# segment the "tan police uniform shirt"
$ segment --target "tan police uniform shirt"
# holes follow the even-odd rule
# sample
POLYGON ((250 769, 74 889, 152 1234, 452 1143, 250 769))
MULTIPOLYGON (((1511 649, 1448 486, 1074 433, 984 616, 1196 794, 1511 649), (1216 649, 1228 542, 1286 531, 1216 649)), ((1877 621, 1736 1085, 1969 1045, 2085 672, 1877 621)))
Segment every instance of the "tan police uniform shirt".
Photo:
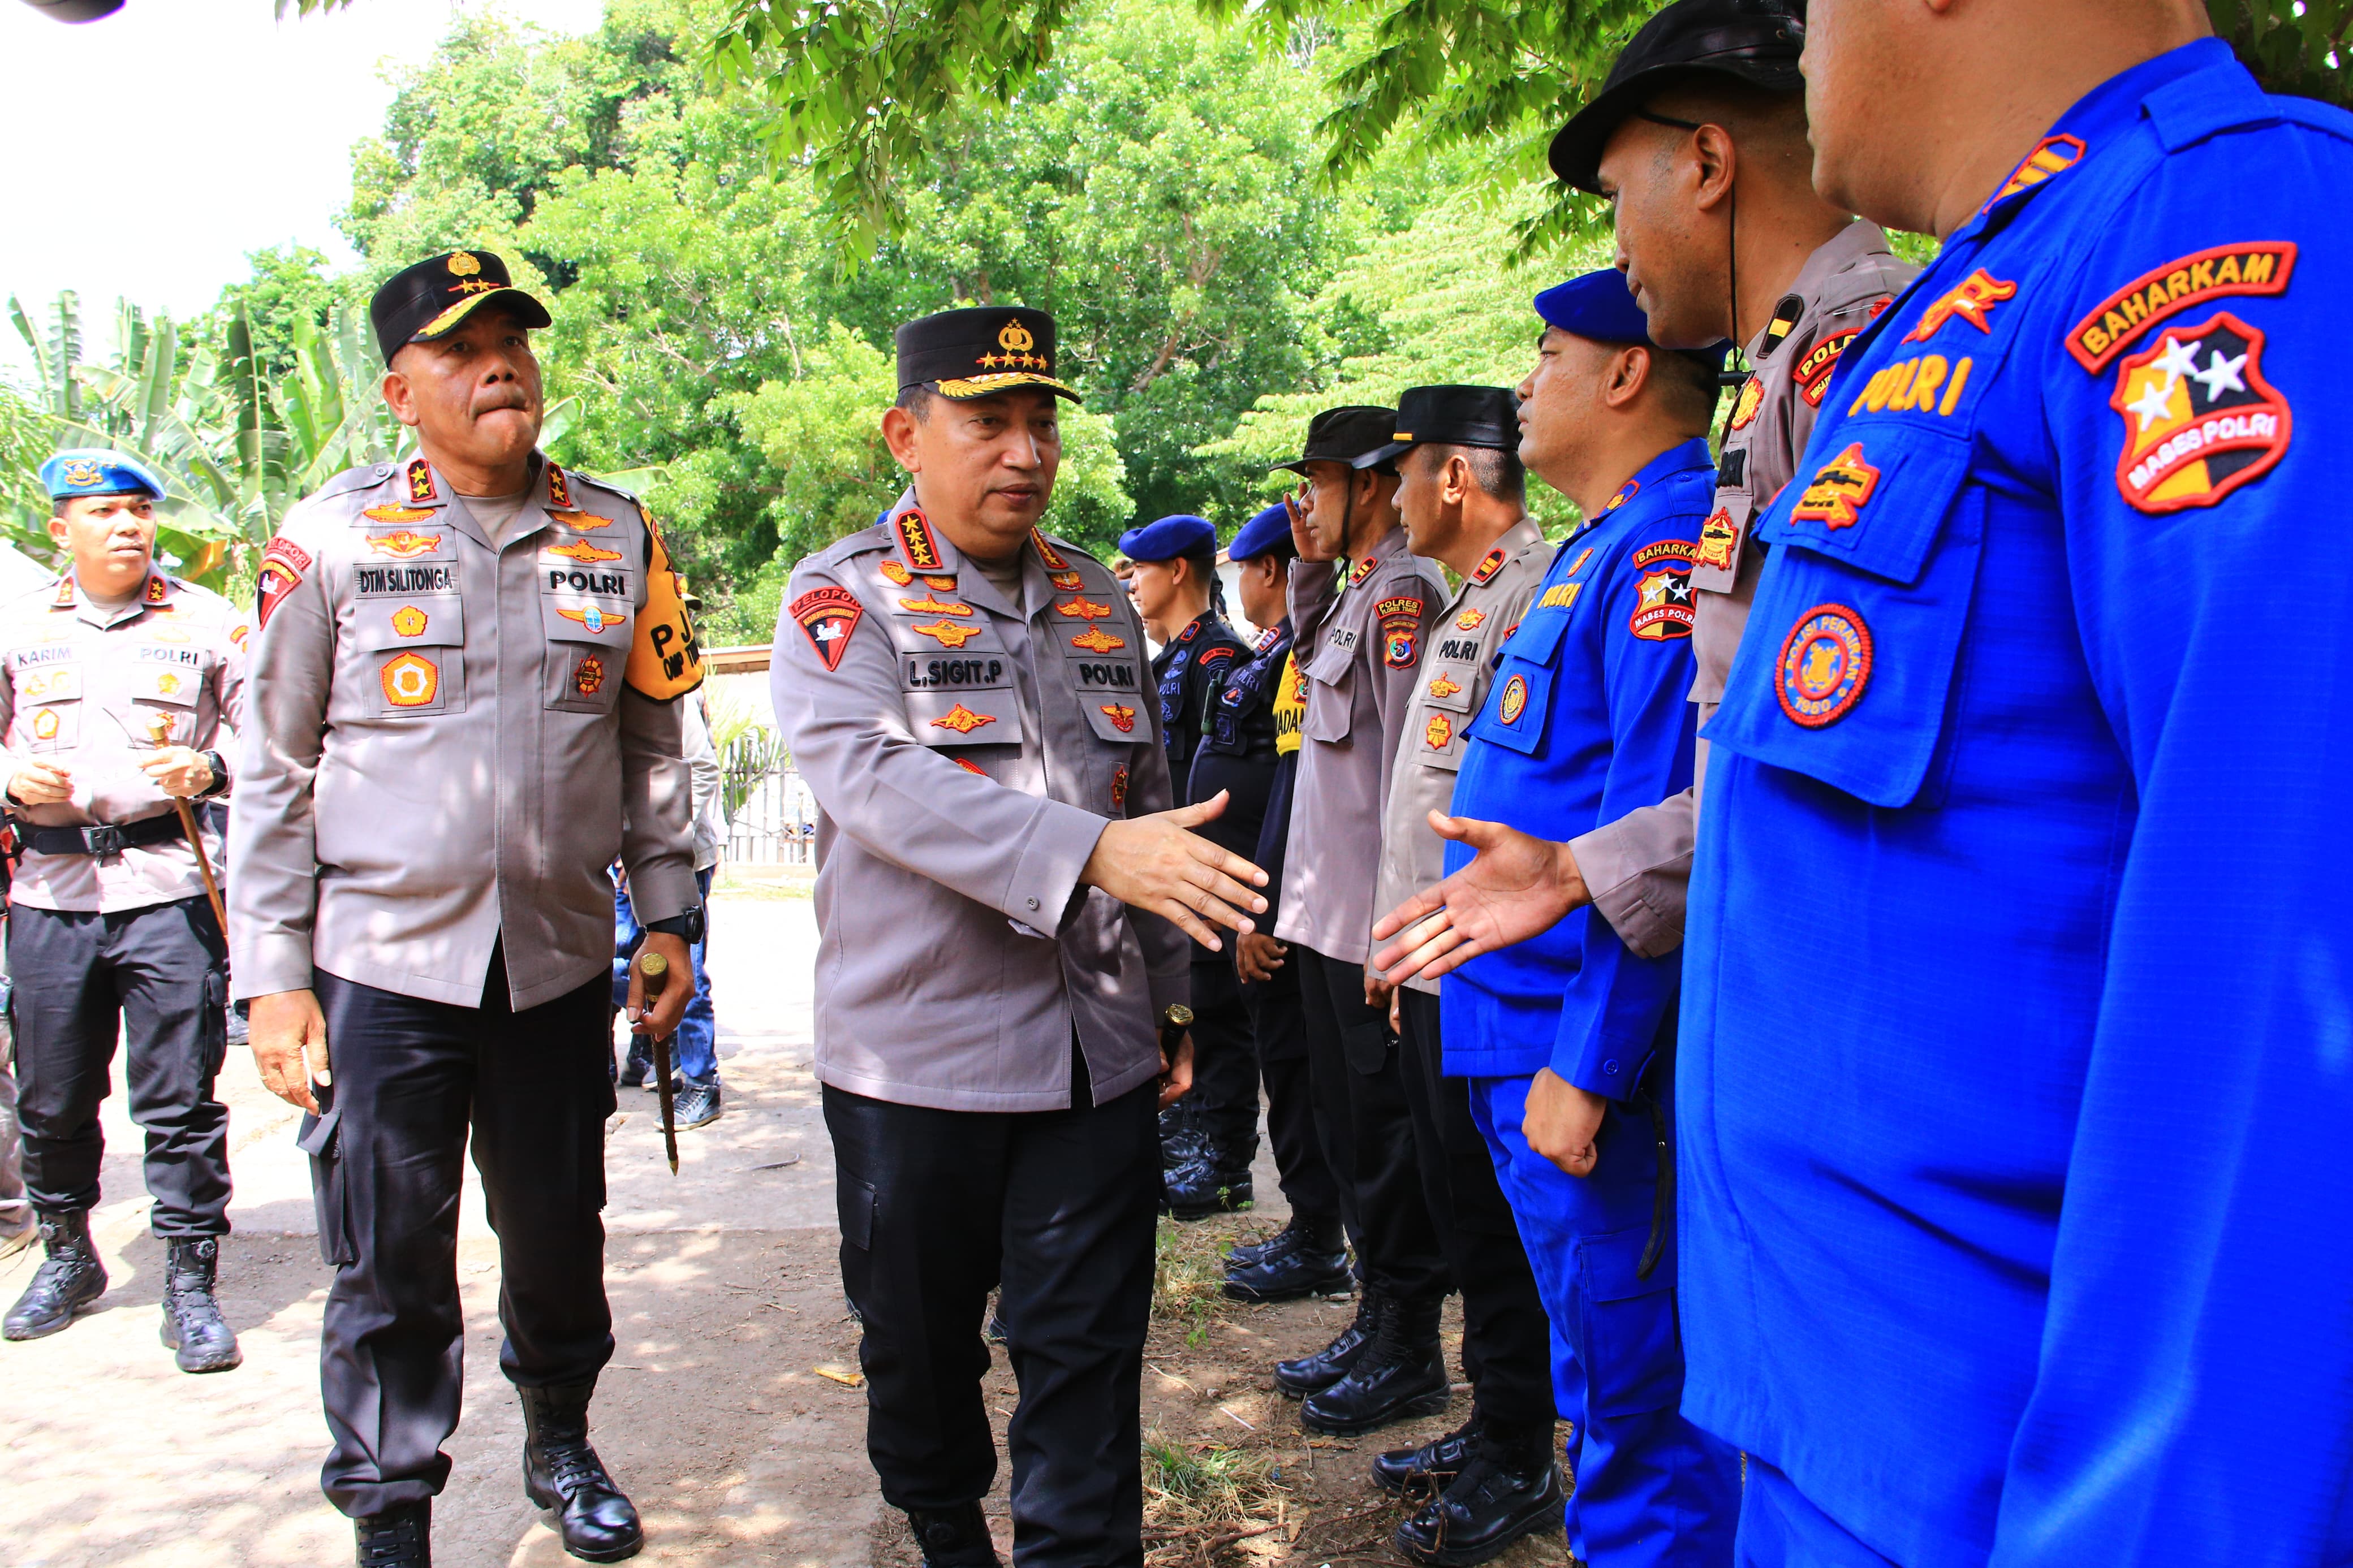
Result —
POLYGON ((310 987, 314 969, 396 994, 465 1006, 479 1005, 494 945, 501 944, 514 1008, 552 1001, 607 971, 613 958, 611 862, 623 861, 640 921, 670 919, 695 906, 689 778, 678 699, 701 682, 700 656, 662 542, 632 497, 534 457, 533 493, 501 548, 425 459, 347 470, 296 510, 267 549, 259 583, 251 699, 231 828, 229 900, 234 989, 239 998, 310 987))
MULTIPOLYGON (((1702 725, 1714 714, 1746 626, 1764 554, 1749 537, 1752 523, 1791 479, 1802 456, 1833 371, 1845 347, 1920 269, 1892 256, 1883 230, 1858 219, 1811 255, 1766 328, 1747 346, 1754 373, 1739 392, 1729 417, 1715 509, 1702 528, 1691 584, 1697 592, 1694 649, 1697 668, 1693 693, 1702 725)), ((1680 945, 1707 744, 1702 737, 1693 787, 1657 806, 1638 810, 1570 842, 1594 905, 1638 956, 1659 958, 1680 945)))
POLYGON ((911 491, 878 523, 806 560, 796 569, 776 629, 771 684, 781 736, 818 803, 816 1073, 823 1083, 871 1099, 950 1110, 1026 1113, 1070 1106, 1073 1037, 1082 1050, 1094 1103, 1103 1104, 1156 1077, 1158 1010, 1189 999, 1190 942, 1176 926, 1078 881, 1108 820, 1169 809, 1172 793, 1140 622, 1113 574, 1072 545, 1038 533, 1021 553, 1017 595, 1007 595, 923 516, 911 491))
POLYGON ((1289 584, 1290 611, 1298 634, 1293 652, 1307 688, 1276 938, 1303 944, 1332 960, 1361 965, 1368 959, 1380 855, 1379 833, 1409 708, 1427 666, 1426 649, 1448 595, 1438 568, 1409 553, 1404 529, 1393 526, 1352 565, 1335 603, 1333 564, 1293 561, 1289 584))
MULTIPOLYGON (((156 721, 167 723, 161 743, 232 753, 244 707, 248 616, 220 596, 151 568, 142 590, 123 605, 97 605, 80 592, 73 574, 0 606, 0 736, 11 775, 26 763, 45 763, 69 771, 74 793, 66 802, 10 808, 13 815, 37 826, 123 825, 175 814, 170 798, 140 769, 157 747, 156 721)), ((204 895, 195 848, 182 837, 98 856, 26 851, 8 893, 10 904, 64 911, 114 913, 204 895)))
MULTIPOLYGON (((1428 825, 1429 811, 1448 812, 1465 742, 1463 732, 1480 710, 1505 639, 1515 627, 1546 574, 1553 551, 1533 520, 1522 519, 1497 540, 1436 619, 1432 643, 1405 715, 1385 810, 1380 864, 1372 907, 1376 918, 1442 879, 1445 842, 1428 825)), ((1408 985, 1434 995, 1439 980, 1416 976, 1408 985)))

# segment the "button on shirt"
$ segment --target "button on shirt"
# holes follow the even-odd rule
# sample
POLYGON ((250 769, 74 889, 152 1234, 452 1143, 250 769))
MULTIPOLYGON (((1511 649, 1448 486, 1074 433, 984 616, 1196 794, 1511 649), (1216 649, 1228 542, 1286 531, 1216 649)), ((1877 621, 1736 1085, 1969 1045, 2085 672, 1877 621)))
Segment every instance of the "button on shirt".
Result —
POLYGON ((1776 1468, 1846 1531, 1907 1568, 2147 1568, 2186 1562, 2297 1565, 2353 1561, 2353 1258, 2348 987, 2353 933, 2337 854, 2353 734, 2353 566, 2331 545, 2353 434, 2337 320, 2353 272, 2342 191, 2353 184, 2353 120, 2334 107, 2265 93, 2212 39, 2141 63, 2070 108, 1912 287, 1849 348, 1800 472, 1757 529, 1772 550, 1719 713, 1693 886, 1679 1081, 1686 1415, 1776 1468))
MULTIPOLYGON (((170 798, 140 769, 155 750, 160 720, 164 744, 230 752, 243 715, 248 616, 216 595, 154 570, 130 601, 111 606, 89 600, 72 575, 0 606, 0 740, 8 753, 10 772, 28 762, 47 763, 71 773, 74 792, 66 802, 10 808, 14 815, 37 826, 121 825, 174 814, 170 798)), ((122 911, 203 895, 195 851, 183 837, 101 856, 26 852, 9 889, 10 903, 68 911, 122 911)))

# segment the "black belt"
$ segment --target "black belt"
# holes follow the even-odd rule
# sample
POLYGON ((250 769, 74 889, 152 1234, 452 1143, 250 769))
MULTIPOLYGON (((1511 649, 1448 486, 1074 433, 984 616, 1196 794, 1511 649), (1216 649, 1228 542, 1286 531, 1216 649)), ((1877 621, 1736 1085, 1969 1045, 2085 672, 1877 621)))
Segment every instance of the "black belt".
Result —
POLYGON ((51 855, 111 856, 128 847, 148 846, 185 837, 176 811, 123 825, 103 824, 69 826, 37 826, 20 821, 16 824, 19 839, 32 851, 51 855))

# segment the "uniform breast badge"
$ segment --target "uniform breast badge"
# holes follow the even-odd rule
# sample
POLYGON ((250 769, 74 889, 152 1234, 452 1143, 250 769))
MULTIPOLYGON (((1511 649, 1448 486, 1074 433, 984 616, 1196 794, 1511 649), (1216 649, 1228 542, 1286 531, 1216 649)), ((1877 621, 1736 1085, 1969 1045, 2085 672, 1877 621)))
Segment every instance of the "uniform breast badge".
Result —
POLYGON ((1882 470, 1866 460, 1862 442, 1852 442, 1832 461, 1819 468, 1792 510, 1792 520, 1818 521, 1832 531, 1855 525, 1861 510, 1873 496, 1882 470))
POLYGON ((1515 674, 1507 679, 1499 694, 1497 714, 1499 721, 1507 725, 1516 724, 1526 708, 1528 689, 1525 677, 1515 674))
POLYGON ((945 716, 930 721, 931 727, 951 730, 960 734, 967 734, 987 724, 997 721, 994 716, 976 713, 957 701, 945 716))
POLYGON ((849 645, 849 637, 862 617, 863 607, 851 592, 837 585, 826 585, 803 594, 794 600, 787 610, 829 673, 838 669, 849 645))
POLYGON ((1429 719, 1425 731, 1425 743, 1428 748, 1434 751, 1443 751, 1448 747, 1452 737, 1451 721, 1445 714, 1437 714, 1429 719))
POLYGON ((417 708, 431 704, 438 694, 438 669, 433 662, 420 654, 412 652, 402 654, 386 662, 381 672, 381 685, 387 702, 397 708, 417 708))
POLYGON ((1804 613, 1785 638, 1780 649, 1777 675, 1777 694, 1782 710, 1792 721, 1809 729, 1819 729, 1839 721, 1854 707, 1867 686, 1872 669, 1873 643, 1860 613, 1842 605, 1824 603, 1804 613))
POLYGON ((1099 711, 1104 714, 1121 733, 1133 732, 1136 710, 1130 706, 1116 704, 1099 705, 1099 711))

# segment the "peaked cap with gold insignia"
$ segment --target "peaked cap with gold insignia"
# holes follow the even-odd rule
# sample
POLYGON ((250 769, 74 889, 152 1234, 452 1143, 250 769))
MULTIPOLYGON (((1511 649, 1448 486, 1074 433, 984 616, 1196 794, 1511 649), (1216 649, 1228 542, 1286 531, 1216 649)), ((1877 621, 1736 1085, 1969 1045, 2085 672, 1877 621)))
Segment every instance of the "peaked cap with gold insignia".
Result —
POLYGON ((430 341, 448 334, 485 304, 495 300, 503 304, 527 327, 544 328, 553 321, 546 309, 535 297, 513 285, 505 262, 493 252, 461 250, 437 256, 406 268, 381 284, 371 300, 370 315, 381 352, 387 363, 399 348, 410 342, 430 341))
POLYGON ((1056 376, 1056 331, 1053 318, 1045 311, 1018 306, 968 308, 940 312, 901 325, 895 334, 900 389, 930 383, 941 396, 962 400, 995 395, 1026 385, 1039 385, 1076 403, 1081 395, 1056 376))

